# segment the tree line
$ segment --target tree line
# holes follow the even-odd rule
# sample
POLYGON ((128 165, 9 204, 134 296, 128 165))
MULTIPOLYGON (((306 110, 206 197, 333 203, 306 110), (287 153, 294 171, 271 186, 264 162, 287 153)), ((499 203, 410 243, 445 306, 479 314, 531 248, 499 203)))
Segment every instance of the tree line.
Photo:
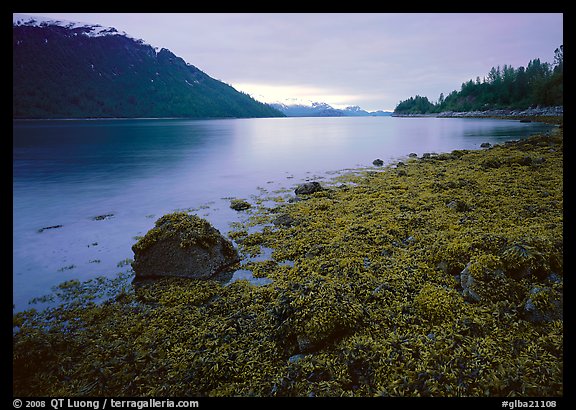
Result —
POLYGON ((509 65, 493 67, 482 80, 478 77, 462 84, 460 91, 453 91, 447 96, 441 93, 436 103, 432 102, 426 97, 416 96, 400 102, 395 109, 394 113, 405 114, 419 114, 436 113, 450 111, 482 111, 496 109, 523 109, 539 106, 556 106, 563 105, 563 44, 554 51, 554 63, 542 62, 538 59, 531 60, 526 67, 515 68, 509 65))

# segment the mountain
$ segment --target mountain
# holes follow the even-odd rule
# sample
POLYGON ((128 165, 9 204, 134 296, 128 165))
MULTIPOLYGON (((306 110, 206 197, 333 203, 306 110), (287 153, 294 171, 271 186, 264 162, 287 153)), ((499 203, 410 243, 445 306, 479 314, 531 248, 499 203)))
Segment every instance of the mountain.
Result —
POLYGON ((358 106, 350 106, 343 109, 344 116, 391 116, 392 112, 379 110, 370 112, 364 110, 358 106))
POLYGON ((325 103, 321 102, 311 102, 310 104, 296 103, 297 104, 274 103, 270 103, 269 105, 289 117, 326 117, 343 116, 343 114, 340 110, 336 109, 325 103))
POLYGON ((350 106, 343 109, 334 108, 328 104, 323 102, 319 102, 305 101, 297 99, 290 99, 283 102, 268 103, 269 105, 278 110, 289 117, 331 117, 354 116, 389 116, 393 112, 381 111, 369 112, 362 109, 358 106, 350 106))
POLYGON ((74 22, 49 20, 44 18, 13 14, 13 118, 95 118, 176 117, 199 118, 222 117, 277 117, 283 114, 224 83, 213 78, 164 48, 158 49, 113 28, 74 22))

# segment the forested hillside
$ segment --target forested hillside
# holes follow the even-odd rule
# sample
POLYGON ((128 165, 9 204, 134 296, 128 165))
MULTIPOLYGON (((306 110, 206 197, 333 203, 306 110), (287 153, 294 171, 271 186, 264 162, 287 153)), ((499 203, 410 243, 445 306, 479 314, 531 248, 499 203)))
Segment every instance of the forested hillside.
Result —
POLYGON ((493 67, 483 79, 470 80, 462 84, 460 91, 454 91, 446 96, 440 94, 437 102, 431 102, 427 97, 417 96, 400 102, 394 112, 398 114, 419 114, 436 113, 448 111, 468 111, 502 109, 524 109, 536 106, 556 106, 563 105, 563 45, 555 50, 553 63, 543 63, 538 59, 531 60, 526 67, 515 68, 508 65, 493 67))
POLYGON ((142 41, 117 33, 114 29, 102 30, 101 26, 64 27, 57 24, 45 23, 41 25, 26 24, 19 21, 13 27, 13 118, 99 118, 120 117, 124 118, 143 117, 258 117, 284 116, 280 112, 258 101, 226 84, 211 77, 166 49, 156 49, 142 41))

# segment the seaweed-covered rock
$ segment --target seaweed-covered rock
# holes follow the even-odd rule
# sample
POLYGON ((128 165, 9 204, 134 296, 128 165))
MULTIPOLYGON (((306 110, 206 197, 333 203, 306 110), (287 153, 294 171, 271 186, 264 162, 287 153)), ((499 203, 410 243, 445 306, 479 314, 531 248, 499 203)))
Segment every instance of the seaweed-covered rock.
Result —
POLYGON ((298 195, 305 195, 312 194, 316 192, 322 191, 323 189, 319 182, 308 182, 298 185, 298 186, 295 190, 295 194, 298 195))
POLYGON ((480 297, 473 289, 475 284, 475 280, 470 271, 471 263, 468 263, 465 268, 460 274, 460 281, 463 291, 463 296, 468 300, 474 302, 480 302, 480 297))
POLYGON ((319 350, 328 344, 348 333, 362 322, 362 306, 351 291, 350 286, 337 280, 328 280, 320 276, 312 275, 300 283, 290 282, 282 290, 271 308, 273 314, 277 321, 275 338, 292 354, 301 353, 308 353, 319 350))
POLYGON ((241 199, 232 199, 229 207, 237 211, 245 210, 251 208, 251 204, 241 199))
POLYGON ((273 224, 277 226, 289 227, 294 225, 296 221, 290 215, 286 214, 281 214, 272 221, 273 224))
POLYGON ((470 210, 470 206, 463 201, 459 199, 455 199, 451 201, 445 206, 457 212, 465 212, 470 210))
POLYGON ((181 212, 163 215, 156 222, 154 227, 132 247, 135 256, 132 265, 137 278, 164 276, 175 276, 202 279, 210 278, 239 261, 239 256, 232 243, 223 237, 218 230, 211 226, 209 222, 199 217, 181 212))
POLYGON ((563 319, 563 294, 551 288, 534 286, 530 291, 529 296, 524 306, 524 319, 534 323, 546 322, 550 322, 563 319))

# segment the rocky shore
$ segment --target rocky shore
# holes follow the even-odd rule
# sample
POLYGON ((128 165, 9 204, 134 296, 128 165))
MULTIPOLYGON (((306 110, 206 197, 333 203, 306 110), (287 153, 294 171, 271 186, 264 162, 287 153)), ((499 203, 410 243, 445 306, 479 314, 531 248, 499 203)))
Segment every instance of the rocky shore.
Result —
MULTIPOLYGON (((552 397, 563 396, 563 129, 559 126, 553 133, 477 150, 461 150, 419 157, 412 155, 398 163, 343 174, 332 181, 295 186, 289 198, 260 198, 242 211, 251 217, 228 233, 247 271, 271 281, 260 287, 241 279, 227 285, 215 280, 166 277, 131 283, 123 280, 69 281, 55 289, 63 301, 60 306, 41 311, 31 310, 14 315, 13 358, 13 396, 22 396, 432 396, 493 396, 552 397), (260 205, 275 201, 275 207, 260 205)), ((171 224, 157 223, 162 229, 184 224, 214 236, 203 222, 172 215, 171 224)), ((187 230, 178 230, 178 247, 183 240, 203 243, 202 237, 188 236, 187 230)), ((172 239, 173 233, 156 230, 148 237, 172 239)), ((153 242, 139 241, 138 249, 153 242)))
POLYGON ((542 107, 530 108, 523 110, 511 110, 507 109, 478 111, 468 111, 464 112, 448 111, 439 113, 423 114, 407 114, 393 113, 392 117, 426 117, 449 118, 503 118, 507 117, 514 118, 539 117, 563 117, 563 106, 557 106, 555 107, 542 107))

